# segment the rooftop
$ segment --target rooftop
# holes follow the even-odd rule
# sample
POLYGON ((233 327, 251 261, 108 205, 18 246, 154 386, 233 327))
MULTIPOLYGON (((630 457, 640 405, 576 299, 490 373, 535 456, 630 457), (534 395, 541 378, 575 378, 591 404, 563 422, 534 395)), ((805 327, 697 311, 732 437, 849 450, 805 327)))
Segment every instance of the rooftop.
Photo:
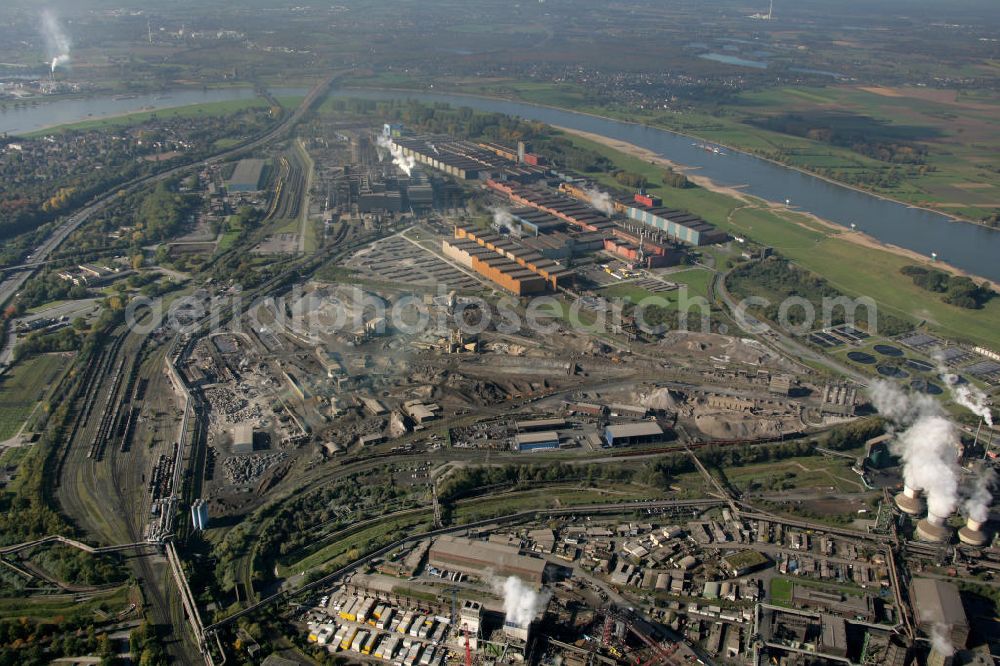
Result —
POLYGON ((262 174, 265 164, 265 160, 261 159, 243 159, 238 162, 234 171, 228 182, 230 189, 241 191, 254 191, 260 189, 260 183, 262 174))
POLYGON ((562 427, 566 425, 565 419, 559 418, 548 418, 546 419, 541 419, 521 421, 516 421, 516 426, 519 431, 524 430, 531 430, 546 429, 562 427))
POLYGON ((913 580, 912 586, 913 604, 920 624, 960 626, 968 626, 968 622, 958 589, 954 584, 944 581, 918 578, 913 580))
POLYGON ((447 561, 459 561, 504 575, 514 572, 522 572, 533 582, 541 582, 546 564, 545 560, 521 555, 518 548, 484 541, 478 541, 444 534, 436 539, 430 551, 431 560, 442 558, 447 561))
POLYGON ((517 435, 516 440, 518 444, 527 444, 559 441, 559 434, 555 431, 541 431, 539 432, 522 433, 517 435))
POLYGON ((636 437, 662 435, 664 430, 655 422, 641 422, 607 426, 606 432, 613 437, 636 437))

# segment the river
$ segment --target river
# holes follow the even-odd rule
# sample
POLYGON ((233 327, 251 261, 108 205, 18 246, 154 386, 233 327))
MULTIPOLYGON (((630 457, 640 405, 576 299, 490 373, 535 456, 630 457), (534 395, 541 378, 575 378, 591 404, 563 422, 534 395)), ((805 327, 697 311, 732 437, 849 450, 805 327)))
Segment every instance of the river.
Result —
MULTIPOLYGON (((195 90, 184 89, 155 93, 144 93, 135 95, 97 96, 66 98, 48 102, 41 98, 26 99, 23 106, 15 107, 13 101, 7 101, 7 108, 0 110, 0 132, 11 134, 24 134, 55 126, 139 112, 154 109, 161 109, 232 100, 249 99, 256 97, 255 91, 250 87, 195 90)), ((275 96, 294 95, 300 96, 306 93, 306 88, 278 88, 271 91, 275 96)))
MULTIPOLYGON (((331 94, 342 97, 360 97, 379 100, 404 98, 430 102, 440 102, 515 115, 524 118, 598 134, 646 148, 677 163, 694 169, 697 175, 708 177, 720 185, 741 187, 744 192, 774 202, 791 201, 791 206, 848 228, 854 222, 858 229, 881 241, 930 256, 933 251, 942 260, 976 275, 1000 282, 1000 233, 974 224, 959 222, 942 214, 890 201, 740 152, 710 153, 696 146, 690 137, 659 129, 553 108, 497 99, 441 93, 337 89, 331 94)), ((163 108, 252 97, 254 91, 244 88, 189 90, 143 95, 128 99, 101 97, 68 99, 0 112, 0 132, 21 133, 60 124, 137 111, 150 107, 163 108)), ((274 89, 275 95, 302 95, 304 89, 274 89)))

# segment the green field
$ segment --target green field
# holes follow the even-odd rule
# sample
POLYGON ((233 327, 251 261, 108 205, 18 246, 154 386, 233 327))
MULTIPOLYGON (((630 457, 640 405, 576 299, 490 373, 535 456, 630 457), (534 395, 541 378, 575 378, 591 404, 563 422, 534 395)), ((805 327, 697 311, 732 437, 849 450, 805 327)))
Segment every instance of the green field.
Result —
POLYGON ((791 605, 792 593, 794 582, 786 578, 775 577, 771 580, 769 594, 771 604, 787 607, 791 605))
POLYGON ((665 279, 671 282, 687 285, 689 297, 700 296, 709 297, 709 288, 714 274, 710 271, 702 268, 694 268, 675 273, 671 273, 664 276, 665 279))
MULTIPOLYGON (((645 299, 652 296, 675 305, 680 296, 680 290, 654 292, 637 285, 632 280, 617 283, 613 283, 601 289, 600 294, 605 297, 612 299, 616 298, 627 299, 636 304, 645 299)), ((709 286, 712 280, 713 272, 699 267, 663 274, 659 276, 665 281, 688 287, 687 298, 709 297, 709 286)))
POLYGON ((783 482, 790 488, 806 488, 824 490, 833 487, 840 492, 861 492, 865 490, 859 476, 851 471, 851 462, 842 457, 807 456, 757 465, 752 465, 726 469, 725 473, 730 483, 739 488, 747 488, 752 484, 758 484, 766 488, 772 483, 783 482))
POLYGON ((225 251, 232 247, 244 230, 237 215, 230 215, 226 218, 224 228, 216 248, 216 253, 225 251))
POLYGON ((241 232, 231 230, 223 233, 217 247, 217 252, 221 252, 230 249, 238 238, 241 232))
POLYGON ((21 427, 32 414, 39 402, 44 399, 51 384, 58 378, 69 361, 65 355, 56 353, 35 356, 21 362, 11 370, 0 377, 0 442, 17 434, 21 427))
POLYGON ((320 549, 300 560, 286 565, 277 564, 277 572, 281 577, 309 571, 332 562, 343 564, 388 543, 387 537, 399 538, 404 535, 418 532, 430 526, 430 511, 424 513, 379 523, 320 549))

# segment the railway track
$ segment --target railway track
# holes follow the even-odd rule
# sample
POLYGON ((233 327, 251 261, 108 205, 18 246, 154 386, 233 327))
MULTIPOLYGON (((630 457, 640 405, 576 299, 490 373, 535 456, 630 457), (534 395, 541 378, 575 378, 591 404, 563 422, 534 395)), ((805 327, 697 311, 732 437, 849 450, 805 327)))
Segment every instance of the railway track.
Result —
MULTIPOLYGON (((162 367, 162 363, 143 366, 144 349, 149 336, 120 327, 105 338, 87 360, 72 391, 66 442, 58 455, 55 487, 59 505, 81 528, 99 541, 118 543, 125 534, 129 541, 142 541, 149 508, 144 479, 140 482, 140 472, 148 469, 148 452, 130 446, 136 431, 148 381, 162 367)), ((181 629, 185 619, 179 605, 171 605, 170 582, 162 563, 147 557, 131 559, 135 574, 142 583, 153 623, 176 626, 167 649, 179 663, 193 663, 199 660, 198 652, 181 629)), ((58 247, 68 234, 113 199, 118 191, 128 191, 191 169, 193 164, 129 183, 95 200, 72 217, 47 241, 43 252, 38 253, 39 261, 58 247)), ((324 93, 336 75, 331 75, 313 89, 296 111, 269 132, 234 149, 222 152, 204 162, 214 162, 235 157, 286 136, 290 130, 324 93)), ((290 172, 275 212, 297 211, 301 204, 287 195, 297 188, 301 191, 304 175, 290 172)), ((281 288, 280 280, 262 286, 266 289, 281 288)), ((12 281, 4 281, 4 290, 18 286, 12 281)), ((296 266, 291 273, 296 274, 303 266, 296 266)), ((35 267, 27 267, 28 275, 35 267)), ((185 463, 179 457, 177 465, 185 463)))
MULTIPOLYGON (((69 444, 63 447, 56 466, 56 485, 61 482, 65 464, 74 442, 86 432, 95 405, 98 401, 101 386, 111 364, 121 348, 122 338, 116 335, 89 358, 85 366, 71 398, 69 418, 72 424, 66 439, 69 444)), ((88 447, 88 456, 92 451, 92 447, 88 447)))

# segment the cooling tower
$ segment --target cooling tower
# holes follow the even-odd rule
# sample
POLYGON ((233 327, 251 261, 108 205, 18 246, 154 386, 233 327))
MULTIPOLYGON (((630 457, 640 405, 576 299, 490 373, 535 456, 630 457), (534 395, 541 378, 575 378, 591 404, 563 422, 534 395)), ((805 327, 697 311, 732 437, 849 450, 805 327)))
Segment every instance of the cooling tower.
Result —
POLYGON ((904 485, 904 491, 896 495, 894 499, 897 506, 901 511, 910 515, 921 515, 924 510, 924 502, 921 497, 921 491, 904 485))
POLYGON ((984 523, 973 519, 969 518, 966 525, 958 531, 958 535, 961 542, 968 545, 977 546, 984 546, 988 541, 986 533, 983 529, 984 523))
POLYGON ((929 514, 926 518, 918 522, 916 528, 916 535, 918 539, 929 542, 938 543, 942 543, 947 541, 951 538, 952 531, 950 527, 946 525, 947 517, 937 516, 933 514, 929 514))

